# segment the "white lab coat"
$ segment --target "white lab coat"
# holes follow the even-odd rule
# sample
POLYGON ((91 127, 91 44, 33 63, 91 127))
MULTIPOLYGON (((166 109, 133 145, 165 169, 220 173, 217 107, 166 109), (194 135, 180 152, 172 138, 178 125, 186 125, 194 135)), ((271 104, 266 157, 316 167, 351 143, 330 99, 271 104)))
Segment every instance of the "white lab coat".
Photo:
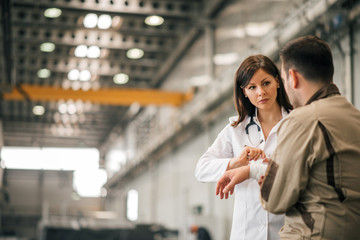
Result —
MULTIPOLYGON (((255 125, 250 127, 249 132, 249 138, 245 132, 245 127, 250 121, 250 117, 245 118, 235 129, 231 125, 237 118, 237 116, 229 119, 230 123, 221 131, 213 143, 209 148, 201 157, 198 162, 195 173, 196 178, 202 182, 216 182, 224 173, 231 158, 239 156, 245 145, 262 149, 269 158, 276 146, 276 131, 280 123, 273 127, 266 140, 266 142, 262 131, 262 128, 260 133, 255 125)), ((235 198, 232 227, 230 240, 268 240, 280 239, 278 233, 284 222, 284 215, 276 215, 266 212, 262 207, 260 203, 260 187, 255 179, 249 179, 236 185, 234 190, 235 198)), ((261 126, 255 113, 254 120, 260 128, 261 126)), ((286 110, 282 109, 283 119, 287 114, 286 110)))

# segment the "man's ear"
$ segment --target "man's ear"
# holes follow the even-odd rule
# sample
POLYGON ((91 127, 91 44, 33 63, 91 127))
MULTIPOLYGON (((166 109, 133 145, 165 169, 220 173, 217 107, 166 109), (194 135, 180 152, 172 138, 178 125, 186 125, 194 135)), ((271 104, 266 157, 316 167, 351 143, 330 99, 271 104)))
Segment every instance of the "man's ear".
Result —
POLYGON ((299 84, 299 82, 298 73, 293 69, 289 69, 289 80, 292 87, 292 88, 296 89, 294 88, 298 88, 299 84))

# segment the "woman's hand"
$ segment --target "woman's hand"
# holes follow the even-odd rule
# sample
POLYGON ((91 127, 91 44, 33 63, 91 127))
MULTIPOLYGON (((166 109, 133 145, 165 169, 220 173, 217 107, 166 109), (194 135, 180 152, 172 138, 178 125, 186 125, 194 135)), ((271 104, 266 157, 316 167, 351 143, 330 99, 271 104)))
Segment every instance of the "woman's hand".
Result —
POLYGON ((232 158, 229 162, 227 169, 228 170, 248 165, 249 161, 252 160, 258 160, 261 156, 261 158, 265 158, 266 157, 264 151, 258 148, 257 148, 246 146, 238 157, 232 158))

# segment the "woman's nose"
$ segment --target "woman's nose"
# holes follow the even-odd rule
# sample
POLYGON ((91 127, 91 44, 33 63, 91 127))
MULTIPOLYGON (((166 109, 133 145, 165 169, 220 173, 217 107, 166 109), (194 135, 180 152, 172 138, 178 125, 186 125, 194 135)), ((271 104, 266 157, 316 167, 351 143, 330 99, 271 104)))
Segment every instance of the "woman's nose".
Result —
POLYGON ((263 88, 262 87, 258 87, 257 90, 258 90, 257 93, 259 95, 263 95, 265 92, 263 88))

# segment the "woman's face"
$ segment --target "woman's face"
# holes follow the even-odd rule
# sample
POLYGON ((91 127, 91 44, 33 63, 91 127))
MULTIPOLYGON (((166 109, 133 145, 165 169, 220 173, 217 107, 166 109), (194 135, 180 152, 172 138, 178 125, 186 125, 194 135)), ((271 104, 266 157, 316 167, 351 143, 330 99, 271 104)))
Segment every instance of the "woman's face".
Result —
POLYGON ((251 79, 249 83, 243 90, 245 96, 249 98, 250 102, 259 109, 270 109, 278 102, 276 101, 277 95, 277 89, 279 86, 279 84, 273 76, 267 73, 263 69, 258 69, 255 73, 251 79))

